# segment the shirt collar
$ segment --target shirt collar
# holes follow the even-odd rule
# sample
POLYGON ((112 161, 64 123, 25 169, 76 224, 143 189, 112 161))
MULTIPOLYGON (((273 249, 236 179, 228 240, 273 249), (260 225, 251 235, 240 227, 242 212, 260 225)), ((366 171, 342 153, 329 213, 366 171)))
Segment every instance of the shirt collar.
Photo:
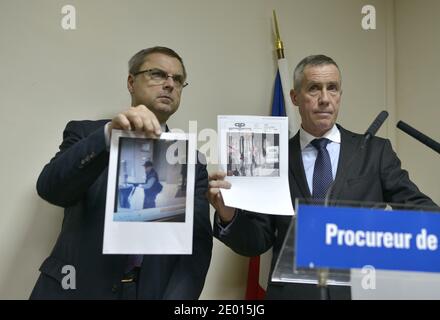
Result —
MULTIPOLYGON (((300 143, 301 151, 302 151, 309 145, 312 140, 317 139, 319 138, 314 136, 307 132, 301 127, 300 130, 300 143)), ((333 142, 340 144, 341 142, 341 135, 339 130, 335 124, 331 129, 324 134, 321 138, 326 138, 333 142)))

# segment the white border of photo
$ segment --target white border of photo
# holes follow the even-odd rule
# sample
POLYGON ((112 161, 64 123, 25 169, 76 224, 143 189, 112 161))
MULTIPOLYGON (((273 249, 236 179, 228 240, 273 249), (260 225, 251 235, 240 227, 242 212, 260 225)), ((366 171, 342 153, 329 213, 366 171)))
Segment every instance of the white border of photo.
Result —
POLYGON ((294 215, 289 185, 288 168, 288 118, 284 117, 220 115, 218 117, 218 127, 219 137, 218 141, 219 153, 219 170, 227 172, 227 166, 228 148, 226 139, 228 132, 236 132, 236 126, 239 125, 240 129, 250 132, 273 134, 279 134, 279 176, 274 177, 270 176, 259 176, 254 177, 242 176, 226 176, 225 180, 231 183, 231 189, 220 189, 225 205, 240 209, 267 214, 282 215, 294 215))
POLYGON ((188 140, 188 145, 187 155, 188 157, 186 195, 185 222, 159 222, 155 221, 147 222, 128 222, 114 221, 114 207, 115 203, 119 149, 119 137, 138 138, 146 138, 144 134, 131 131, 112 130, 111 141, 106 204, 103 249, 103 254, 192 254, 193 226, 196 152, 196 135, 193 133, 177 133, 165 132, 161 134, 159 140, 188 140))

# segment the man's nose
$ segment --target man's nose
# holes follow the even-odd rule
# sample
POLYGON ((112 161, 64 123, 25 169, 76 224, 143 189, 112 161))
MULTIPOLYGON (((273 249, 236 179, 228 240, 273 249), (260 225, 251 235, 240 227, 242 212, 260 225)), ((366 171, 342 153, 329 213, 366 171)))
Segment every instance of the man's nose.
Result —
POLYGON ((324 88, 321 93, 320 98, 320 104, 325 104, 325 105, 329 104, 330 100, 329 99, 329 95, 328 91, 324 88))
POLYGON ((163 84, 163 87, 167 89, 171 89, 171 90, 175 87, 175 83, 171 75, 168 75, 163 84))

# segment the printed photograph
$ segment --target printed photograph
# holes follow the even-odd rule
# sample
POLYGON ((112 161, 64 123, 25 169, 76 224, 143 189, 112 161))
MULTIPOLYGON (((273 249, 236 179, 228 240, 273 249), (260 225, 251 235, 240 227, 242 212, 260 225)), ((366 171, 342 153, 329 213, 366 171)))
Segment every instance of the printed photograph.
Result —
POLYGON ((186 197, 187 163, 186 141, 176 140, 158 140, 121 137, 119 141, 117 184, 115 199, 114 221, 139 222, 185 222, 186 197))
POLYGON ((280 156, 279 134, 248 132, 227 132, 227 139, 228 156, 227 165, 227 176, 262 177, 272 177, 279 176, 279 172, 280 156))

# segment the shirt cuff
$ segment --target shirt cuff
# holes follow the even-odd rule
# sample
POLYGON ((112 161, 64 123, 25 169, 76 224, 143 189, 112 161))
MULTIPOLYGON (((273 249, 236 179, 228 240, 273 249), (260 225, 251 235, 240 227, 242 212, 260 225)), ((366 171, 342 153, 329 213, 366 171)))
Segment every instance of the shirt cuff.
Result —
POLYGON ((235 213, 231 221, 227 223, 221 221, 220 217, 219 217, 218 213, 216 213, 215 218, 215 222, 219 228, 220 232, 218 233, 222 236, 226 235, 229 233, 230 229, 234 222, 238 214, 238 210, 235 210, 235 213))
POLYGON ((110 151, 110 135, 108 130, 108 126, 112 123, 110 122, 108 122, 104 127, 104 132, 106 147, 107 151, 110 151))

